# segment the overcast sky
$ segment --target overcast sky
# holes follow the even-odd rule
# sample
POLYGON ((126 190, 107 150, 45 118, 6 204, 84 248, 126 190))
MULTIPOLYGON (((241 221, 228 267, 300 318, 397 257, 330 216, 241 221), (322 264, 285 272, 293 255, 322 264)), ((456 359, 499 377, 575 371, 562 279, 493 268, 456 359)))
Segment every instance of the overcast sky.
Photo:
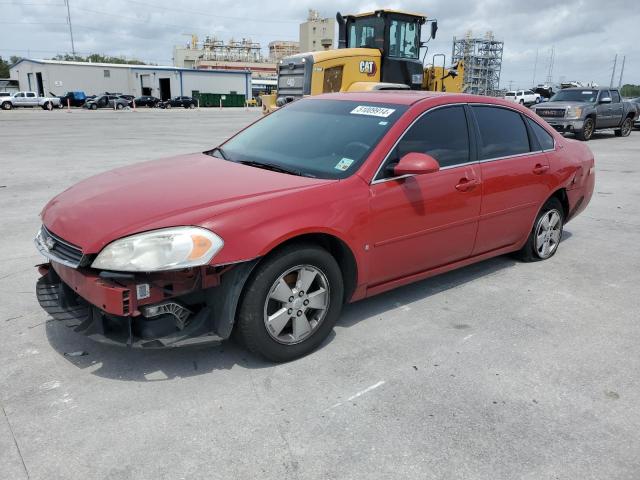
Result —
MULTIPOLYGON (((132 57, 159 64, 170 64, 174 44, 187 44, 190 32, 199 35, 214 34, 223 39, 249 37, 265 46, 271 40, 298 40, 298 24, 306 19, 308 8, 317 8, 323 16, 334 18, 336 12, 356 13, 384 7, 420 13, 438 19, 439 27, 436 41, 431 42, 428 58, 434 53, 445 53, 450 59, 453 36, 462 37, 469 30, 480 37, 490 29, 496 38, 505 41, 501 83, 505 87, 530 87, 534 79, 534 66, 537 52, 536 84, 546 81, 551 48, 556 47, 552 81, 577 80, 609 85, 615 55, 618 54, 618 66, 614 84, 618 83, 622 58, 626 55, 623 83, 640 83, 640 0, 565 0, 447 0, 374 2, 355 0, 280 1, 230 0, 187 0, 180 2, 165 0, 69 0, 76 51, 82 54, 95 53, 132 57)), ((48 58, 71 50, 64 0, 0 0, 0 54, 5 58, 13 55, 48 58)))

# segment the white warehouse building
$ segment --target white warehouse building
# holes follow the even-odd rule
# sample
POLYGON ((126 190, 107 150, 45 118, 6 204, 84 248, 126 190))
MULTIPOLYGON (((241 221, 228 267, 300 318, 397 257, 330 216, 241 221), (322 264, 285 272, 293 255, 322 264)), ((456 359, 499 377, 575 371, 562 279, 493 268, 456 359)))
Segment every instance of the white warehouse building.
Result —
POLYGON ((69 91, 83 91, 88 95, 110 92, 135 95, 152 95, 164 100, 176 96, 192 96, 197 93, 203 93, 226 95, 242 95, 246 99, 252 98, 251 71, 211 70, 201 70, 161 66, 77 62, 50 60, 23 59, 10 67, 10 78, 18 81, 20 90, 34 91, 41 95, 61 95, 69 91))

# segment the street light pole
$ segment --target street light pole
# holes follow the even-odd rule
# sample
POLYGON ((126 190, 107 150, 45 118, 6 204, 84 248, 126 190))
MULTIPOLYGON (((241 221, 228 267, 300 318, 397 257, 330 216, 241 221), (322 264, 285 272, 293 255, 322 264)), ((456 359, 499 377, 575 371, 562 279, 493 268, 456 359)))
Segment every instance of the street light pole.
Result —
POLYGON ((71 19, 70 12, 69 0, 65 0, 65 3, 67 7, 68 18, 67 18, 69 26, 70 35, 72 50, 72 55, 75 57, 76 54, 75 49, 73 36, 71 19))

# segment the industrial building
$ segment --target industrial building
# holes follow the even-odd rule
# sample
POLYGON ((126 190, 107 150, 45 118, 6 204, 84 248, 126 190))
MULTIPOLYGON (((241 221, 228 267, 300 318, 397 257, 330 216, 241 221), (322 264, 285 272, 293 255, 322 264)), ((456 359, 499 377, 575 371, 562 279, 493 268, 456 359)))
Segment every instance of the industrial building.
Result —
POLYGON ((184 95, 192 96, 196 93, 243 95, 247 99, 252 98, 251 75, 250 70, 198 70, 164 66, 71 62, 67 61, 23 59, 10 68, 11 78, 18 81, 21 90, 35 91, 42 95, 54 94, 58 95, 68 91, 83 91, 88 94, 98 94, 106 92, 115 92, 136 95, 152 95, 164 100, 174 96, 184 95))
MULTIPOLYGON (((184 46, 174 46, 173 53, 173 63, 177 68, 241 71, 250 70, 254 78, 271 78, 276 76, 276 62, 263 56, 260 44, 246 38, 239 40, 230 39, 227 43, 215 36, 207 36, 201 42, 196 35, 192 35, 191 42, 184 46)), ((270 55, 273 43, 273 53, 280 52, 285 50, 292 51, 292 46, 283 44, 296 43, 297 48, 297 42, 270 42, 270 55)))
POLYGON ((463 92, 481 95, 497 95, 500 90, 499 86, 504 42, 496 40, 492 32, 487 32, 484 37, 473 37, 472 32, 468 31, 464 38, 459 39, 453 38, 452 64, 462 60, 464 63, 463 92))
POLYGON ((300 33, 300 51, 305 52, 332 49, 335 32, 335 20, 332 18, 321 18, 319 12, 310 8, 309 11, 307 21, 301 24, 299 29, 300 33))

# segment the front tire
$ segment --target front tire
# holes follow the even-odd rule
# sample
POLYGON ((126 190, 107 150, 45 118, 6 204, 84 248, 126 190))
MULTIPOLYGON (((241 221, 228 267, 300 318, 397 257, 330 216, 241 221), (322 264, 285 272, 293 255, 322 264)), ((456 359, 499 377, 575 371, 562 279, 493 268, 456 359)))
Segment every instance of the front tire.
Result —
POLYGON ((90 109, 95 110, 97 110, 98 107, 97 104, 92 104, 90 107, 90 109))
POLYGON ((559 246, 562 236, 565 213, 561 203, 558 199, 554 197, 548 200, 543 206, 537 216, 532 230, 524 246, 519 253, 521 260, 528 262, 544 260, 551 258, 556 252, 559 246))
POLYGON ((595 123, 593 118, 589 117, 584 121, 582 129, 576 132, 576 138, 582 141, 587 141, 591 139, 593 135, 595 128, 595 123))
POLYGON ((630 135, 631 131, 633 128, 633 122, 631 118, 627 117, 623 122, 620 129, 615 129, 614 132, 615 136, 620 137, 626 137, 630 135))
POLYGON ((258 266, 246 286, 239 309, 237 324, 239 337, 250 351, 274 362, 285 362, 306 355, 318 347, 331 331, 341 312, 344 294, 343 280, 339 266, 333 256, 322 248, 309 244, 299 244, 286 247, 267 258, 258 266))
POLYGON ((118 103, 117 105, 116 103, 116 108, 117 110, 121 110, 125 107, 123 105, 118 103))

